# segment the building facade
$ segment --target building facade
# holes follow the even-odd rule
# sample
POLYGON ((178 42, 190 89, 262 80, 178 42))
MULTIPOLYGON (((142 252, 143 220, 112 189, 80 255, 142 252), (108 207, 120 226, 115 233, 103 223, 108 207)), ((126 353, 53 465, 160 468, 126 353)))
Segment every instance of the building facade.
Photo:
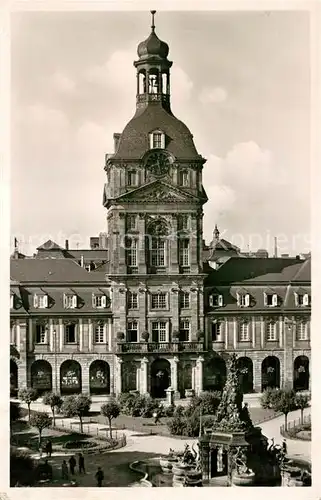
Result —
POLYGON ((53 390, 65 394, 80 392, 95 394, 117 394, 134 390, 160 398, 164 398, 166 389, 171 385, 176 398, 182 398, 192 390, 196 393, 221 388, 226 376, 225 356, 235 351, 239 358, 241 381, 245 392, 260 391, 269 386, 305 389, 309 387, 310 333, 310 259, 247 258, 233 245, 219 237, 219 230, 215 228, 211 244, 207 248, 203 240, 203 206, 208 200, 202 182, 202 171, 206 160, 197 152, 190 129, 173 115, 170 104, 170 69, 173 63, 168 60, 169 47, 156 36, 154 22, 150 36, 138 46, 138 58, 134 63, 137 73, 136 112, 121 134, 114 134, 115 152, 106 156, 105 169, 107 178, 103 193, 103 204, 106 209, 107 231, 101 244, 93 238, 90 250, 70 250, 67 241, 64 250, 53 242, 44 243, 33 258, 25 258, 16 250, 11 261, 11 359, 10 368, 12 389, 31 385, 41 391, 53 390))

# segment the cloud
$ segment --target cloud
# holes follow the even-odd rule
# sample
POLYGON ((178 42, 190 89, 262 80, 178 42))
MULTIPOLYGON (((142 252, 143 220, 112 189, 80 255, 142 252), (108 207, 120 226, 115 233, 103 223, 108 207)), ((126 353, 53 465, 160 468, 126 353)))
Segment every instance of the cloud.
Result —
POLYGON ((59 72, 55 72, 50 78, 51 83, 54 88, 54 90, 60 92, 69 94, 70 93, 75 91, 76 84, 75 83, 71 78, 66 75, 59 72))
POLYGON ((228 95, 226 90, 224 88, 220 87, 206 87, 201 90, 199 97, 200 102, 203 104, 217 103, 224 102, 227 98, 228 95))
POLYGON ((180 106, 184 105, 190 98, 191 96, 194 85, 193 82, 185 71, 180 67, 175 65, 171 72, 171 96, 172 100, 175 104, 175 108, 177 108, 180 112, 180 106))

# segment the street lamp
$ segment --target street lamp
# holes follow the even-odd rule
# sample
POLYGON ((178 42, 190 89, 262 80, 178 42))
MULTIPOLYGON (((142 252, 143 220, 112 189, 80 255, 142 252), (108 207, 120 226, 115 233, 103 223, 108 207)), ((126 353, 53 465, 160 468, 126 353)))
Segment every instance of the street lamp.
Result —
POLYGON ((57 343, 56 345, 57 339, 56 330, 53 330, 53 336, 54 358, 54 362, 55 380, 55 392, 57 395, 58 391, 57 382, 58 382, 57 375, 57 343))

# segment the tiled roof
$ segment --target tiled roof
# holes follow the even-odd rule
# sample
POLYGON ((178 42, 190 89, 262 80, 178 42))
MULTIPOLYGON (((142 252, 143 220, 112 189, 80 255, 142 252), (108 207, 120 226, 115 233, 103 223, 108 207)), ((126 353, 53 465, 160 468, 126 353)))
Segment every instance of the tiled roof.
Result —
POLYGON ((101 261, 107 260, 107 254, 108 250, 106 249, 83 249, 85 250, 80 249, 74 250, 70 249, 65 251, 65 256, 70 258, 74 258, 78 260, 80 260, 81 256, 83 256, 84 260, 87 261, 93 260, 92 261, 98 260, 101 261))
POLYGON ((104 273, 95 273, 95 278, 93 278, 93 274, 88 272, 72 260, 66 259, 39 259, 17 260, 12 259, 9 264, 11 268, 10 273, 12 279, 22 282, 45 283, 61 282, 62 283, 77 283, 97 281, 104 281, 104 273))
POLYGON ((212 271, 206 280, 207 285, 216 285, 220 283, 232 283, 249 282, 253 283, 268 282, 281 282, 285 283, 293 280, 298 281, 310 281, 311 277, 310 275, 308 261, 298 261, 297 259, 273 258, 255 258, 231 257, 228 261, 223 264, 217 271, 212 271))
POLYGON ((63 248, 56 244, 56 243, 49 239, 48 241, 47 241, 43 244, 36 249, 38 250, 63 250, 63 248))
POLYGON ((138 109, 135 115, 126 126, 121 135, 119 142, 117 151, 113 157, 118 159, 140 159, 149 148, 149 133, 156 129, 159 129, 161 123, 161 129, 167 137, 169 141, 165 148, 176 157, 181 159, 185 159, 199 158, 193 140, 193 136, 185 124, 179 120, 172 114, 166 111, 161 105, 156 104, 150 105, 142 109, 138 109))

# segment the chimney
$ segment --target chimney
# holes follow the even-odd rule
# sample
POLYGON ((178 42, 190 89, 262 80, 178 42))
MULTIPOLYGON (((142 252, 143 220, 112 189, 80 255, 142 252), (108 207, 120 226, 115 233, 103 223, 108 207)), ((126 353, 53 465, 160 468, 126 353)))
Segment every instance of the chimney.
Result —
POLYGON ((81 255, 81 267, 84 268, 84 257, 85 256, 81 255))
POLYGON ((66 238, 65 243, 65 249, 68 250, 69 250, 69 242, 66 238))
POLYGON ((277 242, 277 237, 274 237, 274 258, 277 258, 278 254, 277 256, 278 253, 277 242))
POLYGON ((114 142, 114 152, 116 153, 117 151, 119 142, 121 135, 120 133, 115 133, 113 134, 114 142))

